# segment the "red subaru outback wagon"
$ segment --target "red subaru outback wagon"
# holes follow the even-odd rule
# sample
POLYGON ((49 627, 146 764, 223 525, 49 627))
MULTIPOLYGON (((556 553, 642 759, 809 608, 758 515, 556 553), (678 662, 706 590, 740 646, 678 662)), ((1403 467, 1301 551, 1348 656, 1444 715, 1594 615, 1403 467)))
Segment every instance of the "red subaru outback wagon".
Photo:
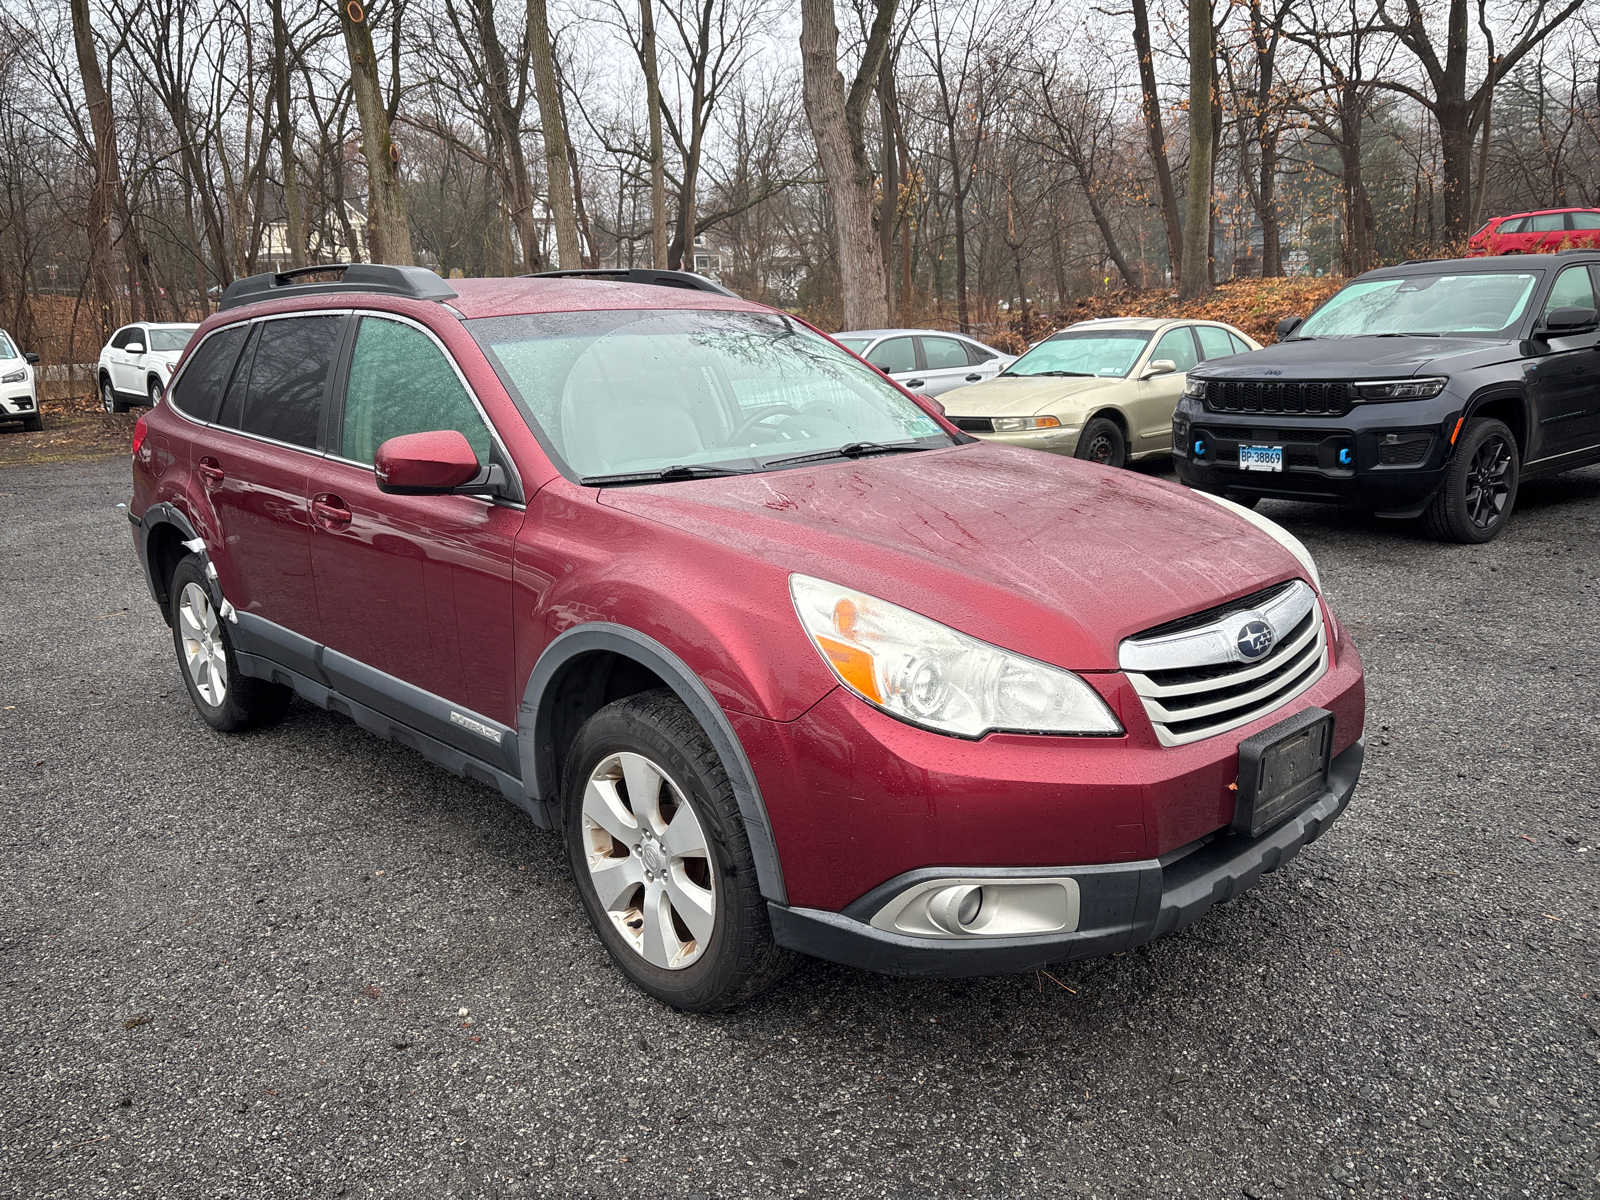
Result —
POLYGON ((778 977, 798 952, 884 972, 934 976, 983 975, 1121 951, 1182 927, 1287 861, 1345 810, 1361 770, 1364 693, 1359 655, 1324 601, 1313 561, 1294 537, 1245 508, 1159 480, 967 437, 922 402, 805 324, 692 276, 639 272, 445 282, 423 269, 360 265, 323 275, 265 275, 237 281, 191 342, 164 399, 140 421, 134 443, 133 538, 197 711, 219 731, 272 722, 296 694, 492 787, 562 836, 588 917, 618 966, 645 991, 687 1010, 726 1008, 778 977))

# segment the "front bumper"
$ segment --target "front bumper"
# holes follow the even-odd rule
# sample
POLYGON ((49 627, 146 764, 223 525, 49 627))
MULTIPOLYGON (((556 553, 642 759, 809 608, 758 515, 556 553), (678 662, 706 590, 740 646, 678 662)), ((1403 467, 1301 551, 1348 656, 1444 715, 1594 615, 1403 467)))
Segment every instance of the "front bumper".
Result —
POLYGON ((1079 867, 922 869, 888 881, 839 912, 768 903, 772 929, 778 944, 812 956, 896 976, 965 977, 1026 971, 1062 961, 1116 954, 1185 928, 1214 907, 1243 893, 1319 837, 1348 806, 1362 767, 1365 745, 1358 740, 1332 759, 1328 789, 1282 825, 1254 839, 1224 834, 1153 860, 1079 867), (1071 877, 1078 889, 1078 919, 1074 931, 1039 936, 949 939, 912 936, 873 926, 872 917, 904 892, 937 877, 1015 881, 1046 877, 1071 877))
POLYGON ((33 388, 30 384, 21 387, 11 386, 0 396, 0 416, 20 417, 33 416, 38 412, 38 402, 33 388))
POLYGON ((1075 453, 1081 425, 1064 426, 1049 429, 1013 432, 997 432, 971 431, 972 435, 993 442, 1070 456, 1075 453))

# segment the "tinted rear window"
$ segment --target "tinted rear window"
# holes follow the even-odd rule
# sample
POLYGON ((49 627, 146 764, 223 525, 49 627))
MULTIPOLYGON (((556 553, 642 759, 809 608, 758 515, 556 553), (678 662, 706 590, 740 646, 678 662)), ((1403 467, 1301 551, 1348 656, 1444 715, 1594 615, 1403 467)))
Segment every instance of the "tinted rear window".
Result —
POLYGON ((241 324, 218 330, 197 347, 170 393, 170 402, 174 407, 188 415, 203 421, 211 421, 216 412, 220 395, 249 326, 241 324))
POLYGON ((270 320, 261 324, 249 370, 248 386, 238 427, 244 432, 311 449, 317 444, 325 385, 345 317, 336 314, 270 320))

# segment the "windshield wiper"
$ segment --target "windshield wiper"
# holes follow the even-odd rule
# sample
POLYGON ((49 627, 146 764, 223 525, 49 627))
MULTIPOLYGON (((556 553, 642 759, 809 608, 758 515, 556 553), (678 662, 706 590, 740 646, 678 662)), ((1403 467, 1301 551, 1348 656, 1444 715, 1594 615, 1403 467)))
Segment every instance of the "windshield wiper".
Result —
POLYGON ((846 444, 833 450, 770 460, 763 464, 764 468, 769 468, 840 457, 854 459, 873 455, 917 452, 934 448, 926 446, 904 443, 890 444, 863 441, 846 444))
POLYGON ((1057 370, 1033 372, 1023 374, 1009 371, 1002 372, 1001 375, 1011 375, 1021 377, 1084 377, 1091 378, 1095 377, 1093 373, 1057 370))
POLYGON ((755 468, 729 468, 701 465, 674 465, 657 471, 638 472, 580 477, 578 482, 584 486, 604 486, 640 482, 652 482, 728 476, 754 473, 755 468))
POLYGON ((1411 331, 1389 332, 1367 335, 1378 338, 1425 337, 1437 338, 1445 335, 1435 332, 1411 331))

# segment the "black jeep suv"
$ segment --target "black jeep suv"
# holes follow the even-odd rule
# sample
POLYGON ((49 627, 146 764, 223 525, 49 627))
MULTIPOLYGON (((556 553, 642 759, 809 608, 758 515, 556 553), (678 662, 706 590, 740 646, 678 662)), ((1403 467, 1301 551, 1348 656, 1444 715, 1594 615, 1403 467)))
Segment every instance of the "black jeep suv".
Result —
POLYGON ((1172 424, 1176 469, 1184 484, 1250 505, 1264 497, 1333 502, 1369 509, 1385 517, 1422 517, 1434 537, 1457 542, 1485 542, 1499 534, 1512 510, 1520 481, 1600 461, 1600 251, 1582 250, 1549 255, 1415 262, 1375 270, 1356 277, 1305 320, 1291 317, 1279 323, 1277 346, 1193 367, 1172 424))

